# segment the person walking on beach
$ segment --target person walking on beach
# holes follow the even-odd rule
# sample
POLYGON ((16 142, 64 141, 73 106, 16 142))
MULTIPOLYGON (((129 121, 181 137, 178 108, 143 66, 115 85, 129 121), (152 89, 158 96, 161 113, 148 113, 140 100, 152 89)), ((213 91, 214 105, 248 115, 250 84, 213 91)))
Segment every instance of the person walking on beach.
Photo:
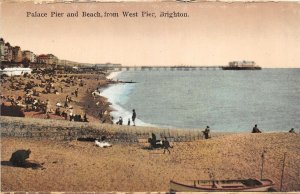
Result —
POLYGON ((255 126, 253 128, 252 133, 261 133, 261 132, 258 128, 256 123, 255 126))
POLYGON ((134 126, 135 126, 136 113, 134 108, 132 111, 133 111, 132 116, 133 127, 134 126))
POLYGON ((170 155, 170 151, 169 148, 173 148, 170 146, 169 140, 168 142, 167 137, 164 137, 166 138, 162 141, 162 145, 164 149, 164 153, 163 151, 164 155, 166 150, 169 152, 170 155))

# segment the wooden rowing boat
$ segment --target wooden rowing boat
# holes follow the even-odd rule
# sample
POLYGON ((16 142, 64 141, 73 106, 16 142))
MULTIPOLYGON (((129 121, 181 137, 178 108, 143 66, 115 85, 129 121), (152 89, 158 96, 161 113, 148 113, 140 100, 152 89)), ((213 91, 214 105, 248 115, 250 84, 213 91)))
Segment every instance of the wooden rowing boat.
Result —
POLYGON ((272 180, 266 179, 259 180, 257 179, 247 179, 243 180, 198 180, 190 181, 190 183, 189 184, 179 183, 172 180, 170 182, 170 191, 173 192, 211 192, 209 191, 215 192, 219 192, 217 191, 224 192, 246 191, 252 192, 253 191, 267 191, 271 189, 274 184, 272 180))

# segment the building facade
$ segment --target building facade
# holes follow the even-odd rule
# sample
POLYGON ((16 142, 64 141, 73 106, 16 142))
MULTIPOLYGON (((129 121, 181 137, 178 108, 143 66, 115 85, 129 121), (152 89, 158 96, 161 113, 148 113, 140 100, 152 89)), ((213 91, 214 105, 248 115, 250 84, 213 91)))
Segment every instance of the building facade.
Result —
POLYGON ((46 64, 52 65, 56 65, 58 62, 58 58, 52 54, 46 54, 48 55, 41 54, 43 55, 39 55, 37 58, 37 63, 46 64))
POLYGON ((20 47, 19 46, 15 46, 15 48, 14 46, 12 50, 13 56, 13 62, 18 62, 16 63, 22 62, 23 58, 22 52, 20 47))
POLYGON ((26 50, 22 52, 23 58, 24 61, 26 59, 33 63, 37 62, 36 61, 36 56, 33 52, 26 50))
POLYGON ((5 43, 3 39, 4 38, 0 38, 0 60, 3 61, 4 61, 4 51, 5 43))
POLYGON ((23 53, 20 47, 21 46, 11 46, 9 42, 5 42, 4 38, 0 38, 0 61, 6 63, 20 63, 25 62, 22 60, 26 60, 32 63, 38 63, 50 65, 57 65, 59 60, 58 59, 55 55, 51 54, 44 54, 37 56, 31 51, 27 50, 23 51, 23 53))
POLYGON ((13 58, 13 54, 12 45, 11 47, 10 43, 6 42, 8 43, 5 43, 4 48, 4 61, 6 61, 11 62, 13 58))

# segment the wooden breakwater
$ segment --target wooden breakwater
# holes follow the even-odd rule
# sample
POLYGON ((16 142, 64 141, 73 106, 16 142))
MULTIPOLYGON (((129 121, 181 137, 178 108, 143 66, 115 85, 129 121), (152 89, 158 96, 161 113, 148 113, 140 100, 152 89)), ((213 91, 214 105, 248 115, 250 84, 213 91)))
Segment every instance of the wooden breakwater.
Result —
POLYGON ((95 123, 73 122, 62 120, 38 119, 28 118, 12 117, 0 116, 1 128, 1 137, 12 137, 29 138, 40 139, 63 140, 69 141, 70 140, 75 140, 79 138, 100 138, 104 136, 112 142, 137 142, 141 139, 146 139, 151 136, 151 132, 157 134, 161 137, 168 137, 171 141, 182 142, 195 141, 203 138, 201 130, 170 129, 150 127, 138 127, 121 125, 116 125, 95 123))
POLYGON ((63 140, 75 140, 79 138, 100 138, 103 136, 105 136, 113 141, 121 141, 127 138, 133 141, 135 136, 131 136, 120 133, 112 131, 107 130, 105 126, 103 125, 96 127, 88 123, 78 122, 72 122, 56 120, 36 119, 32 119, 16 117, 6 117, 0 116, 1 126, 1 137, 12 137, 29 138, 40 139, 63 140))

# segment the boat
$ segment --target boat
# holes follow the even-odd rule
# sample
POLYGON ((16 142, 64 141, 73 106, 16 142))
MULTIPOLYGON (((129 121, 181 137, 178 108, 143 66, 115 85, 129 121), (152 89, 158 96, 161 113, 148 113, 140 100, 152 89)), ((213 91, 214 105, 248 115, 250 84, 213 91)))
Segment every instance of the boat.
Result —
POLYGON ((259 66, 258 67, 254 61, 233 61, 228 63, 230 64, 227 66, 223 66, 222 69, 225 70, 259 70, 263 69, 259 66))
POLYGON ((264 179, 260 180, 256 179, 253 179, 249 178, 251 179, 237 180, 198 180, 188 181, 191 183, 187 184, 176 182, 172 180, 170 182, 170 191, 173 192, 249 192, 266 191, 270 191, 274 185, 273 181, 269 179, 264 179))

